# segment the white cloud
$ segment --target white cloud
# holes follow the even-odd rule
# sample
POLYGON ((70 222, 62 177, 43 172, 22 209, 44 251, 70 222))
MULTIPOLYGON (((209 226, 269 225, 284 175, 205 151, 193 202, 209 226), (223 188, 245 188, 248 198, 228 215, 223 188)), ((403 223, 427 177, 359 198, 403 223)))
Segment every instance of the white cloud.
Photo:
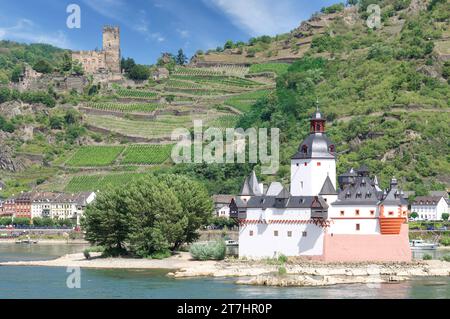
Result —
POLYGON ((190 36, 190 32, 188 30, 180 29, 176 29, 177 33, 179 34, 181 38, 189 38, 190 36))
POLYGON ((300 22, 299 18, 300 14, 294 0, 287 0, 275 2, 271 0, 203 0, 206 5, 211 6, 221 11, 229 17, 232 23, 253 36, 266 35, 273 35, 286 32, 298 26, 300 22))
POLYGON ((32 21, 28 19, 23 18, 18 20, 15 25, 8 27, 0 27, 0 40, 7 39, 17 41, 21 41, 29 43, 44 43, 53 45, 57 47, 64 48, 70 48, 69 42, 66 35, 63 31, 59 30, 55 32, 47 33, 39 31, 40 27, 32 21))

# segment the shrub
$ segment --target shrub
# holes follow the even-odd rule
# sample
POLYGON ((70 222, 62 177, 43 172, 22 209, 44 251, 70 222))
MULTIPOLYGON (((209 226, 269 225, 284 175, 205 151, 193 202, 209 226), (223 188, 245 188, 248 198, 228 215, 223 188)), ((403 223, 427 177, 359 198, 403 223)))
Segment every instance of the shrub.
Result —
POLYGON ((441 260, 448 262, 450 262, 450 255, 446 255, 442 257, 441 260))
POLYGON ((91 256, 90 257, 90 253, 88 249, 85 249, 83 252, 85 258, 89 260, 91 256))
POLYGON ((218 240, 214 242, 202 243, 196 243, 191 246, 190 252, 192 257, 196 260, 222 260, 225 258, 226 248, 224 240, 218 240))
POLYGON ((156 252, 150 255, 150 258, 153 259, 159 259, 159 260, 167 258, 171 256, 171 252, 167 250, 166 251, 156 252))
POLYGON ((450 246, 450 236, 442 236, 439 242, 441 245, 446 246, 450 246))
POLYGON ((449 214, 447 213, 443 213, 442 215, 442 219, 443 221, 447 221, 449 218, 449 214))
POLYGON ((288 260, 287 256, 286 256, 282 254, 278 257, 278 261, 281 263, 286 263, 288 260))
POLYGON ((422 259, 425 260, 431 260, 432 258, 432 256, 428 254, 425 254, 422 259))
POLYGON ((285 275, 287 274, 287 270, 286 269, 284 266, 280 266, 278 269, 278 274, 281 275, 285 275))

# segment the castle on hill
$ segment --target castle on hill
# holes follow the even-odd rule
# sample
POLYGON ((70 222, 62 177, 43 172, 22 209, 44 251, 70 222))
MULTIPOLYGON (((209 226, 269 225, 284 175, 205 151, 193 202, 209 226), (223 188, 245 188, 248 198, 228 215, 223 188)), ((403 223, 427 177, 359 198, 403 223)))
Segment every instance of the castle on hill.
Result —
POLYGON ((103 29, 103 46, 102 50, 84 51, 76 51, 72 52, 72 60, 81 62, 85 73, 87 74, 110 73, 120 74, 121 70, 120 61, 121 57, 120 44, 120 28, 116 26, 105 26, 103 29))
POLYGON ((239 196, 234 197, 230 204, 230 217, 238 219, 239 225, 239 256, 250 258, 272 258, 280 255, 291 256, 303 256, 314 259, 332 262, 337 261, 411 261, 411 255, 408 235, 407 212, 407 204, 395 178, 391 180, 389 189, 381 190, 376 176, 372 177, 367 167, 363 166, 356 170, 352 169, 336 179, 336 146, 326 135, 326 121, 322 113, 317 109, 310 121, 310 134, 300 145, 298 151, 291 159, 291 184, 289 190, 280 183, 274 182, 267 187, 259 183, 254 172, 246 178, 239 196))

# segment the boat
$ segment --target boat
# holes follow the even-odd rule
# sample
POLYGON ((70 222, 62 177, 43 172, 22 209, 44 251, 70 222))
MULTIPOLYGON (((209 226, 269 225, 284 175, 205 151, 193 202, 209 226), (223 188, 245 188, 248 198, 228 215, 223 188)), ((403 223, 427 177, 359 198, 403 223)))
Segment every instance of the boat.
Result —
POLYGON ((423 240, 411 240, 410 242, 410 246, 412 250, 435 250, 438 248, 438 244, 434 243, 427 243, 423 240))
POLYGON ((225 242, 226 246, 238 246, 238 242, 233 240, 226 240, 225 242))

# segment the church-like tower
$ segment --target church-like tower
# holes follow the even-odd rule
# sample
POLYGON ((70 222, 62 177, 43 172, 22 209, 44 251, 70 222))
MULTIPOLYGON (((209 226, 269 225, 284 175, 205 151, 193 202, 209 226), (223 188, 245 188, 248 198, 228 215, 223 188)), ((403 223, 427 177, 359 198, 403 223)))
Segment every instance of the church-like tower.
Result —
POLYGON ((310 121, 310 134, 300 145, 298 151, 291 159, 291 186, 290 191, 293 196, 318 196, 328 176, 335 190, 336 188, 336 151, 335 146, 326 135, 326 120, 318 107, 310 121))

